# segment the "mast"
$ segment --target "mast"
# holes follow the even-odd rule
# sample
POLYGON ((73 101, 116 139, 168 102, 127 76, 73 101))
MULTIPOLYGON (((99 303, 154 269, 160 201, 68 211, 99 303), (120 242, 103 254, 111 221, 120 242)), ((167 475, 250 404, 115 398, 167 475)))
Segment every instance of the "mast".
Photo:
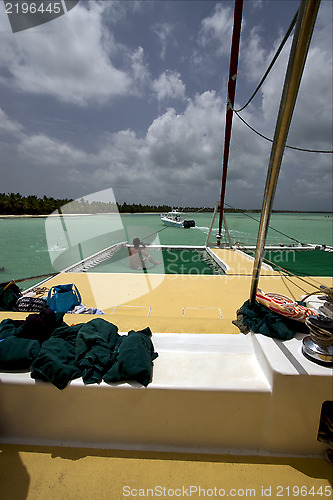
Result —
POLYGON ((223 163, 222 182, 220 200, 220 207, 219 228, 217 238, 217 244, 220 245, 221 236, 225 195, 227 172, 232 122, 235 93, 238 62, 239 47, 241 26, 242 18, 243 0, 235 0, 234 21, 230 62, 228 88, 227 105, 226 116, 225 135, 224 148, 223 163))
POLYGON ((303 72, 309 47, 315 23, 320 3, 320 0, 302 0, 300 7, 286 75, 274 137, 268 169, 261 216, 254 263, 250 295, 250 304, 255 304, 256 295, 265 246, 278 178, 283 155, 291 121, 303 72))

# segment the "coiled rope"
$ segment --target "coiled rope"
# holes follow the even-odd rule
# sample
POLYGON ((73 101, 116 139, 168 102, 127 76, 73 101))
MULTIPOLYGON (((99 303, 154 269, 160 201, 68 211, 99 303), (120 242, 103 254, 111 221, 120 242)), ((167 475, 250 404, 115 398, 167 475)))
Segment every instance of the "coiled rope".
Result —
POLYGON ((259 289, 256 295, 256 300, 263 305, 267 307, 274 312, 282 315, 287 318, 302 322, 306 322, 306 319, 311 316, 319 314, 311 309, 301 305, 289 298, 283 295, 276 293, 265 293, 260 290, 259 289))
POLYGON ((323 347, 328 347, 333 345, 333 321, 330 319, 322 315, 315 317, 311 316, 305 319, 305 325, 309 328, 310 332, 310 336, 313 342, 323 347))

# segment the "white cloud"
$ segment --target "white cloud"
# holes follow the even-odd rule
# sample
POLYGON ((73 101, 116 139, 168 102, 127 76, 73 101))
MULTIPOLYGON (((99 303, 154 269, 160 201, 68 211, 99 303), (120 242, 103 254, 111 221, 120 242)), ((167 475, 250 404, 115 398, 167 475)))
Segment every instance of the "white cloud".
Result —
POLYGON ((153 91, 155 92, 158 100, 161 101, 171 99, 178 99, 183 100, 185 97, 185 86, 183 82, 179 73, 167 70, 161 74, 158 79, 154 80, 152 84, 153 91))
MULTIPOLYGON (((193 72, 198 81, 203 81, 203 74, 205 79, 212 79, 215 83, 213 87, 210 85, 209 89, 220 87, 222 78, 223 82, 223 88, 225 88, 228 76, 229 60, 233 26, 233 6, 231 2, 224 1, 216 4, 212 14, 202 19, 199 31, 192 46, 192 52, 190 58, 193 72)), ((243 27, 245 23, 243 20, 243 27)))
MULTIPOLYGON (((331 51, 332 43, 332 25, 331 16, 320 16, 314 31, 299 91, 287 141, 288 145, 309 149, 319 149, 332 150, 332 55, 331 51)), ((254 100, 246 111, 252 110, 247 119, 252 126, 268 137, 273 138, 278 113, 281 99, 293 36, 291 36, 288 41, 271 71, 254 100)), ((260 33, 255 26, 248 37, 243 39, 243 44, 242 60, 245 71, 242 75, 255 87, 254 83, 258 83, 268 67, 280 43, 282 37, 275 41, 273 49, 267 50, 264 39, 260 35, 260 33)), ((311 165, 311 160, 307 157, 306 161, 311 165)), ((323 3, 323 9, 328 8, 323 3)), ((243 111, 241 115, 245 118, 243 111)))
MULTIPOLYGON (((122 196, 128 195, 126 199, 154 202, 158 204, 168 201, 169 196, 173 197, 176 190, 182 188, 192 190, 193 185, 200 189, 200 197, 208 189, 216 188, 216 180, 220 175, 221 139, 224 117, 224 103, 214 92, 206 92, 188 101, 184 114, 177 114, 173 108, 169 108, 165 113, 154 120, 144 137, 140 138, 130 129, 107 135, 100 142, 96 152, 89 154, 71 144, 40 134, 30 135, 25 132, 17 146, 17 151, 24 160, 27 168, 37 167, 43 174, 38 181, 41 185, 44 178, 55 187, 62 185, 61 191, 67 193, 63 186, 70 184, 70 189, 80 189, 82 193, 99 190, 108 186, 114 188, 116 194, 122 196)), ((211 203, 215 202, 216 193, 211 203)))
POLYGON ((157 23, 152 26, 152 28, 153 32, 157 35, 161 45, 161 51, 160 55, 161 59, 164 59, 166 55, 167 48, 170 43, 174 43, 172 36, 174 28, 172 24, 166 23, 157 23))
POLYGON ((218 43, 216 50, 220 53, 230 53, 230 47, 231 37, 233 22, 233 9, 225 2, 216 5, 215 10, 213 15, 204 19, 201 24, 201 28, 199 36, 199 44, 205 47, 213 42, 214 44, 218 43))
MULTIPOLYGON (((11 131, 17 141, 17 130, 21 130, 17 146, 20 162, 24 158, 25 168, 31 171, 38 169, 40 189, 47 192, 44 186, 51 186, 64 196, 76 197, 108 187, 113 187, 118 202, 137 202, 153 204, 170 203, 190 204, 194 206, 213 205, 218 198, 221 183, 225 103, 214 91, 201 93, 188 101, 184 113, 177 113, 174 108, 169 108, 165 113, 153 120, 145 135, 140 137, 130 129, 103 135, 94 153, 88 153, 68 142, 64 142, 42 134, 28 135, 16 124, 11 131)), ((271 145, 252 134, 235 116, 231 143, 226 202, 237 207, 260 207, 271 145)), ((329 203, 331 174, 329 165, 331 160, 327 156, 311 170, 302 171, 303 163, 309 161, 306 155, 288 151, 285 156, 279 185, 293 186, 293 202, 303 204, 305 189, 312 193, 308 199, 317 202, 329 203)), ((244 113, 244 118, 251 122, 251 112, 247 109, 244 113)), ((292 208, 292 203, 287 207, 288 202, 279 195, 285 208, 292 208)))
POLYGON ((250 35, 246 38, 242 37, 240 46, 241 60, 246 70, 246 77, 252 82, 259 82, 267 68, 268 64, 267 63, 271 54, 267 54, 267 50, 261 37, 258 28, 254 27, 250 32, 250 35))
POLYGON ((29 160, 36 164, 41 166, 44 171, 55 166, 64 170, 72 167, 76 167, 81 165, 87 161, 87 154, 75 148, 69 144, 48 137, 43 134, 28 136, 27 134, 22 140, 18 147, 18 151, 25 160, 29 160))
POLYGON ((175 201, 173 198, 181 192, 189 194, 194 205, 208 199, 210 204, 214 204, 218 195, 221 166, 222 143, 221 139, 224 117, 224 102, 213 92, 206 92, 189 101, 183 114, 178 114, 172 107, 153 121, 144 138, 138 138, 131 130, 113 134, 101 153, 105 159, 111 158, 108 163, 100 164, 98 177, 114 188, 118 198, 149 202, 158 204, 175 201), (213 200, 208 194, 213 191, 213 200))
POLYGON ((304 199, 304 193, 306 193, 307 202, 313 206, 318 206, 318 203, 325 205, 327 210, 333 210, 332 199, 332 192, 333 188, 331 172, 321 174, 317 172, 307 178, 303 178, 301 177, 296 180, 292 190, 294 198, 294 202, 301 203, 304 199))
POLYGON ((332 103, 332 60, 327 50, 320 49, 319 47, 310 48, 306 66, 300 88, 298 101, 297 101, 289 135, 288 143, 294 146, 313 149, 321 149, 332 150, 332 138, 333 134, 332 125, 332 116, 333 112, 332 103))
POLYGON ((92 102, 103 103, 113 98, 133 93, 134 79, 142 80, 145 70, 142 60, 142 49, 138 48, 132 54, 115 40, 110 32, 106 30, 103 24, 103 14, 108 8, 109 2, 89 2, 89 10, 80 4, 68 14, 52 22, 52 30, 45 30, 45 26, 39 27, 10 36, 6 33, 1 35, 1 45, 0 66, 6 69, 10 76, 6 77, 2 76, 2 82, 25 93, 50 95, 63 102, 83 106, 92 102), (131 68, 121 69, 111 61, 121 54, 125 66, 128 59, 131 63, 131 68))
POLYGON ((131 63, 131 70, 133 75, 133 79, 136 83, 136 88, 145 87, 143 86, 148 85, 150 77, 148 67, 145 61, 145 57, 143 48, 139 47, 135 52, 129 55, 131 63))
MULTIPOLYGON (((28 114, 21 119, 27 128, 0 110, 0 129, 3 133, 2 153, 8 151, 6 165, 11 185, 16 186, 14 175, 23 180, 23 168, 30 173, 22 184, 29 194, 35 192, 38 183, 39 194, 74 197, 109 187, 113 188, 118 201, 149 203, 184 203, 196 206, 214 204, 220 193, 225 113, 225 87, 220 93, 208 90, 195 94, 197 88, 184 66, 174 66, 174 71, 159 67, 160 76, 151 84, 148 64, 151 54, 143 38, 142 47, 134 44, 131 49, 116 42, 111 33, 103 30, 105 14, 112 17, 109 6, 115 2, 97 2, 92 5, 88 24, 87 12, 81 7, 75 8, 77 26, 62 24, 63 37, 48 31, 47 36, 41 31, 15 35, 15 43, 6 35, 3 39, 0 61, 8 69, 2 75, 9 75, 7 82, 24 92, 47 93, 67 103, 83 105, 104 102, 122 95, 142 95, 146 87, 153 92, 159 103, 170 107, 157 116, 154 101, 147 94, 147 114, 143 113, 145 129, 141 122, 142 102, 131 100, 116 108, 116 113, 103 114, 104 109, 74 110, 68 107, 63 117, 66 129, 56 127, 56 120, 63 115, 56 113, 46 116, 51 123, 36 121, 31 102, 27 102, 28 114), (125 115, 121 117, 124 129, 119 132, 119 124, 111 119, 123 110, 125 115), (84 139, 80 134, 78 117, 85 117, 84 139), (34 133, 28 130, 28 122, 34 120, 34 133), (93 138, 83 143, 91 129, 93 138), (116 62, 122 61, 123 66, 115 70, 116 62), (57 38, 60 48, 50 43, 57 38), (80 41, 82 37, 85 41, 83 51, 80 41), (102 133, 108 128, 115 132, 102 133)), ((329 18, 327 14, 316 26, 288 140, 290 145, 331 149, 332 119, 332 62, 329 18)), ((227 183, 227 202, 234 206, 252 208, 261 205, 271 145, 254 134, 234 116, 227 183)), ((277 198, 281 208, 321 209, 330 202, 332 156, 291 152, 287 150, 284 156, 279 183, 280 190, 277 198)), ((280 56, 278 62, 256 98, 241 114, 254 127, 269 137, 273 136, 289 52, 287 47, 280 56)), ((228 58, 216 53, 225 43, 229 55, 231 30, 229 2, 218 5, 213 14, 202 22, 198 45, 202 50, 197 53, 203 71, 213 67, 216 75, 216 54, 223 61, 228 58)), ((251 91, 266 69, 275 51, 267 48, 259 30, 255 30, 242 38, 244 67, 239 86, 250 83, 251 91)), ((20 116, 16 108, 14 117, 20 116)))
POLYGON ((9 118, 7 114, 0 108, 0 130, 1 132, 16 136, 21 134, 22 130, 23 130, 23 126, 18 122, 9 118))

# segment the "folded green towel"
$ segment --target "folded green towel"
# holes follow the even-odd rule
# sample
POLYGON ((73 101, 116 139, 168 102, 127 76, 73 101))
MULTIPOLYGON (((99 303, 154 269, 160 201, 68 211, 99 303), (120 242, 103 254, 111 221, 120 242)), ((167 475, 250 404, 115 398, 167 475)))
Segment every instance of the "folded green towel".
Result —
POLYGON ((154 347, 150 338, 152 333, 148 327, 141 331, 130 331, 127 336, 123 336, 120 340, 116 348, 116 360, 108 372, 104 375, 103 379, 106 383, 130 380, 136 381, 146 386, 151 382, 153 365, 152 361, 157 358, 158 354, 154 352, 154 347))

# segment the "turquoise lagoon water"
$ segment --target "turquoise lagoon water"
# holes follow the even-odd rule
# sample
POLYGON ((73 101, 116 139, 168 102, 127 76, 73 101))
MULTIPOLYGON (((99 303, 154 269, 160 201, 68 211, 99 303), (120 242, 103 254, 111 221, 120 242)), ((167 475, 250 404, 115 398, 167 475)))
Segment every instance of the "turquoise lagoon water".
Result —
MULTIPOLYGON (((187 219, 195 219, 197 227, 184 230, 165 226, 161 222, 159 214, 106 214, 81 216, 64 216, 61 220, 57 217, 0 217, 0 269, 0 281, 16 280, 59 271, 80 260, 114 243, 121 241, 131 241, 137 236, 148 243, 168 245, 205 245, 206 239, 213 214, 198 213, 185 215, 187 219)), ((315 213, 294 214, 290 213, 272 214, 267 241, 268 245, 296 243, 284 235, 288 235, 303 243, 315 243, 333 246, 332 215, 315 213)), ((243 214, 227 214, 226 217, 232 242, 239 242, 243 245, 256 245, 260 214, 250 214, 256 221, 243 214)), ((218 230, 218 220, 216 219, 210 240, 215 243, 218 230)), ((21 283, 21 288, 27 288, 41 279, 21 283)))

